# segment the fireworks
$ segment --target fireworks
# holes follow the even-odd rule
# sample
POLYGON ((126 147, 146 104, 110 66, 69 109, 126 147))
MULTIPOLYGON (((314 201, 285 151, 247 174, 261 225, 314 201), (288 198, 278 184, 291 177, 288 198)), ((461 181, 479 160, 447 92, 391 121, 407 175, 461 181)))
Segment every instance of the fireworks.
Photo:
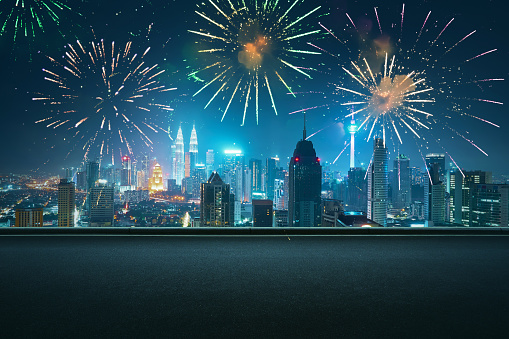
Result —
POLYGON ((46 32, 48 23, 50 23, 54 26, 59 26, 61 17, 68 15, 72 12, 71 8, 63 2, 54 0, 0 0, 0 36, 8 35, 11 36, 15 42, 19 39, 28 39, 33 40, 40 34, 46 32))
MULTIPOLYGON (((466 136, 469 131, 461 133, 451 123, 458 123, 457 117, 470 117, 497 127, 494 123, 480 117, 474 109, 475 103, 503 104, 493 99, 473 95, 496 82, 503 79, 471 74, 477 70, 472 63, 481 62, 481 58, 496 52, 496 48, 475 53, 465 45, 477 31, 468 32, 458 36, 452 29, 454 18, 441 23, 433 18, 430 12, 424 14, 416 31, 407 33, 403 30, 405 19, 405 5, 396 21, 387 26, 379 14, 379 9, 374 8, 373 16, 367 15, 360 18, 357 23, 346 13, 347 25, 340 34, 320 23, 321 28, 339 43, 340 53, 332 52, 316 43, 308 43, 313 47, 336 58, 341 66, 340 76, 331 84, 334 88, 335 98, 333 103, 308 108, 330 107, 338 105, 349 110, 344 116, 361 120, 360 128, 369 131, 367 140, 375 133, 385 137, 387 131, 391 139, 394 134, 398 143, 403 144, 405 134, 413 135, 420 145, 426 144, 428 140, 441 141, 432 131, 443 129, 466 140, 486 155, 482 149, 466 136), (475 93, 469 97, 463 93, 475 93)), ((337 76, 337 69, 328 71, 337 76)), ((408 23, 404 27, 412 25, 408 23)))
POLYGON ((302 12, 301 16, 296 17, 292 15, 298 11, 302 1, 296 0, 290 3, 288 7, 282 5, 278 0, 252 1, 237 0, 217 3, 211 0, 202 6, 196 12, 209 26, 205 29, 188 31, 201 38, 199 44, 200 48, 198 52, 207 65, 197 71, 191 73, 190 77, 200 80, 201 73, 210 78, 194 95, 198 94, 209 87, 218 84, 214 93, 205 107, 208 107, 219 95, 227 103, 222 116, 222 121, 235 98, 244 105, 243 112, 242 125, 244 125, 249 103, 254 100, 257 124, 258 119, 261 88, 266 87, 263 91, 270 99, 271 106, 277 116, 277 111, 273 94, 277 83, 293 94, 286 73, 311 78, 306 69, 296 64, 307 54, 320 54, 320 52, 295 47, 298 42, 318 34, 321 30, 309 28, 305 23, 319 12, 321 5, 302 12))
POLYGON ((113 41, 109 46, 103 40, 83 45, 79 40, 74 46, 70 44, 61 62, 49 57, 55 69, 43 69, 46 79, 52 87, 52 95, 39 94, 32 99, 43 101, 52 108, 52 115, 36 122, 46 124, 47 128, 71 131, 73 145, 82 140, 86 159, 92 150, 97 155, 111 154, 113 160, 113 146, 116 142, 120 145, 121 153, 132 153, 132 145, 138 140, 151 150, 153 142, 147 133, 167 132, 157 124, 155 118, 160 110, 171 111, 170 107, 157 101, 160 93, 172 90, 159 83, 158 78, 165 71, 159 69, 157 64, 148 66, 145 58, 150 48, 139 54, 133 52, 131 41, 118 48, 113 41))

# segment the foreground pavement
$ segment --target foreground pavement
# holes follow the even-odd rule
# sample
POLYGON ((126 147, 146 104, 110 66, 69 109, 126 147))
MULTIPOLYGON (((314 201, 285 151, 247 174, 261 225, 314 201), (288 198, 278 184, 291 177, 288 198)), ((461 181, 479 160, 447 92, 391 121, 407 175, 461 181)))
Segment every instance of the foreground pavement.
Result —
POLYGON ((276 337, 506 337, 509 330, 509 237, 489 235, 456 236, 452 235, 363 235, 349 236, 275 235, 203 236, 199 234, 180 236, 84 234, 72 235, 0 236, 0 333, 5 337, 276 337))

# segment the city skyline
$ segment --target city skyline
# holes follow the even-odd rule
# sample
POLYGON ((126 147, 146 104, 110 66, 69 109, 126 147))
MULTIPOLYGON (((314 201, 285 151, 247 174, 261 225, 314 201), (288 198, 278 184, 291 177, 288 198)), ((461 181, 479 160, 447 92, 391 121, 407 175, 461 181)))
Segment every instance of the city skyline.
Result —
MULTIPOLYGON (((247 159, 263 159, 278 156, 283 167, 289 160, 294 146, 302 131, 302 114, 287 114, 308 107, 308 100, 318 105, 325 100, 307 96, 292 98, 283 90, 274 89, 279 115, 275 116, 270 105, 261 104, 258 126, 254 120, 254 111, 249 111, 245 125, 241 127, 243 105, 232 106, 231 111, 222 123, 220 104, 203 109, 211 95, 192 97, 200 86, 187 78, 189 63, 184 62, 187 40, 195 39, 184 29, 175 24, 165 28, 161 21, 161 13, 156 13, 160 5, 155 0, 152 6, 148 4, 137 6, 127 3, 124 10, 93 2, 78 5, 77 10, 83 12, 87 23, 93 24, 97 39, 125 41, 130 40, 141 45, 135 34, 143 35, 152 22, 150 62, 163 64, 169 76, 163 79, 166 85, 177 85, 177 94, 169 92, 167 100, 174 111, 161 118, 161 127, 166 130, 170 128, 170 136, 175 139, 177 129, 182 126, 185 151, 189 151, 188 144, 192 127, 195 123, 199 141, 199 161, 205 163, 205 151, 213 148, 218 154, 227 149, 241 149, 247 159), (135 17, 141 20, 127 25, 135 17)), ((26 61, 16 45, 0 55, 2 62, 10 65, 6 79, 1 84, 0 99, 6 103, 3 110, 5 131, 0 138, 3 145, 1 157, 5 160, 0 167, 0 172, 28 172, 55 173, 64 167, 77 166, 82 161, 84 152, 77 150, 67 155, 71 148, 66 142, 70 135, 65 133, 52 135, 53 130, 34 123, 48 115, 47 108, 31 98, 45 86, 42 68, 49 67, 46 56, 58 57, 65 52, 64 43, 75 43, 75 39, 65 42, 64 38, 31 55, 32 61, 26 61), (22 152, 26 157, 16 156, 22 152)), ((402 144, 387 142, 390 161, 400 154, 408 155, 413 166, 424 168, 423 154, 434 153, 449 153, 461 168, 472 170, 488 170, 505 175, 507 165, 501 140, 509 128, 508 117, 503 115, 505 106, 486 105, 474 107, 476 112, 480 109, 486 110, 475 114, 500 124, 500 129, 474 120, 451 125, 469 131, 468 137, 489 154, 488 158, 457 134, 453 141, 450 135, 441 137, 443 148, 418 145, 410 138, 402 144)), ((437 1, 429 1, 422 4, 406 4, 408 19, 404 29, 417 30, 421 27, 411 22, 431 11, 455 20, 456 28, 467 33, 477 29, 477 40, 471 45, 481 52, 490 46, 499 50, 489 57, 493 67, 484 62, 480 63, 481 70, 503 78, 507 77, 507 65, 503 61, 507 56, 507 50, 500 39, 503 35, 502 23, 498 19, 501 2, 492 2, 479 9, 472 5, 457 6, 457 2, 442 5, 437 1), (486 20, 480 22, 477 10, 489 13, 486 20)), ((332 163, 351 139, 347 128, 351 118, 345 117, 349 111, 338 106, 327 109, 308 110, 306 115, 308 131, 317 153, 324 163, 332 163), (330 121, 339 118, 330 128, 330 121)), ((333 23, 335 19, 348 20, 344 13, 349 13, 355 22, 373 14, 373 5, 384 18, 396 22, 393 14, 401 11, 401 3, 396 1, 384 4, 349 1, 343 2, 325 1, 323 13, 330 13, 319 21, 340 31, 342 25, 333 23)), ((165 174, 170 172, 170 149, 172 141, 167 134, 160 132, 149 136, 154 140, 153 152, 137 148, 133 149, 134 158, 145 154, 158 159, 165 174)), ((356 147, 355 166, 366 165, 370 162, 373 136, 368 139, 369 129, 356 133, 356 147)), ((183 20, 189 27, 200 27, 191 5, 178 2, 159 8, 166 13, 175 7, 190 15, 183 20)), ((505 82, 481 89, 490 97, 503 102, 507 86, 505 82)), ((292 80, 302 91, 312 91, 320 88, 315 82, 324 79, 324 75, 314 75, 315 79, 310 81, 292 80)), ((349 147, 338 158, 334 168, 346 175, 349 168, 349 147)), ((307 62, 312 67, 319 62, 331 63, 325 54, 307 62)), ((445 41, 450 45, 455 41, 453 36, 447 36, 445 41)), ((334 46, 329 38, 324 37, 327 46, 334 46)), ((86 40, 88 33, 81 32, 81 39, 86 40)), ((320 27, 317 19, 309 25, 320 27)), ((442 27, 444 20, 435 18, 442 27)), ((3 37, 1 41, 4 45, 9 42, 3 37)))

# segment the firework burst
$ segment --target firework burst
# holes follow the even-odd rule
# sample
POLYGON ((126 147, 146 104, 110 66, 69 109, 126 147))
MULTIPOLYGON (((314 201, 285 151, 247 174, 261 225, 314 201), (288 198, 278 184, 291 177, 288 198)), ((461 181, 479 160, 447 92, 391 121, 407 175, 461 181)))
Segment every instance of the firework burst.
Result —
POLYGON ((41 35, 47 33, 49 26, 56 28, 60 35, 64 35, 60 30, 61 19, 69 16, 73 11, 65 2, 54 0, 0 0, 0 36, 12 38, 15 43, 21 40, 32 42, 36 40, 41 35))
POLYGON ((311 54, 321 54, 317 51, 312 51, 308 48, 300 49, 296 46, 299 42, 318 34, 320 30, 311 28, 305 23, 320 11, 321 5, 302 12, 301 16, 293 16, 294 12, 298 12, 302 4, 301 0, 291 1, 286 7, 278 0, 246 1, 242 0, 218 2, 210 1, 199 7, 196 12, 208 25, 206 29, 188 31, 200 38, 198 52, 202 60, 206 61, 206 66, 188 75, 205 83, 194 95, 198 94, 209 87, 216 86, 216 90, 205 107, 209 106, 215 98, 222 97, 226 104, 221 121, 225 117, 232 103, 236 99, 244 105, 242 125, 244 125, 249 103, 254 100, 257 125, 258 119, 261 88, 265 87, 263 92, 267 94, 275 114, 278 115, 273 94, 277 83, 293 95, 287 76, 299 76, 310 78, 308 70, 298 65, 304 56, 311 54), (197 76, 210 78, 206 82, 197 76))
POLYGON ((159 112, 173 110, 167 105, 158 101, 163 92, 174 90, 160 83, 158 79, 164 71, 158 68, 157 64, 151 65, 145 60, 150 47, 140 54, 133 52, 131 41, 117 48, 114 41, 108 45, 101 40, 84 45, 79 41, 74 45, 68 44, 68 50, 60 62, 50 57, 54 69, 43 69, 45 79, 52 88, 53 95, 38 94, 33 100, 42 101, 50 108, 51 116, 37 121, 48 128, 60 131, 64 130, 73 136, 70 142, 75 146, 81 143, 85 159, 94 156, 102 156, 110 154, 114 163, 114 145, 119 145, 120 154, 132 154, 132 147, 137 141, 151 150, 153 143, 149 135, 151 133, 166 132, 154 119, 159 112))
POLYGON ((342 107, 349 111, 342 116, 361 121, 360 127, 367 132, 367 141, 375 134, 397 138, 394 144, 401 144, 405 141, 404 135, 408 134, 414 137, 417 144, 427 146, 428 140, 441 141, 436 132, 442 129, 467 141, 487 156, 487 153, 467 137, 468 131, 462 133, 452 126, 453 122, 457 124, 459 117, 468 117, 498 127, 496 124, 479 116, 478 104, 489 104, 502 105, 501 102, 484 97, 486 93, 479 94, 479 88, 484 89, 503 79, 477 74, 475 63, 480 63, 482 58, 494 53, 496 48, 476 53, 467 47, 467 42, 475 36, 476 30, 462 34, 452 30, 454 17, 440 24, 441 19, 435 20, 430 12, 424 14, 417 25, 416 31, 407 33, 403 30, 405 19, 405 4, 400 12, 393 22, 385 25, 378 8, 374 8, 372 15, 367 14, 354 21, 348 13, 345 14, 346 27, 336 32, 322 23, 318 24, 330 37, 338 42, 340 52, 327 50, 317 43, 307 43, 320 51, 333 57, 338 61, 339 69, 328 68, 327 73, 337 78, 329 83, 333 87, 334 99, 329 103, 292 112, 293 113, 325 107, 342 107))

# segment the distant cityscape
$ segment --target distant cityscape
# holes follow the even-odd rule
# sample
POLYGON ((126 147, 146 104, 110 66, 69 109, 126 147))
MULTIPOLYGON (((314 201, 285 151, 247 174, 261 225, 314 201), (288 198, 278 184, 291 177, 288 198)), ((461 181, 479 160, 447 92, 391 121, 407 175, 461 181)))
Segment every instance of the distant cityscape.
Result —
POLYGON ((193 126, 187 152, 181 126, 169 149, 171 162, 166 178, 160 164, 147 156, 137 157, 123 156, 119 166, 101 164, 100 160, 87 160, 82 168, 67 167, 63 175, 42 179, 23 175, 9 174, 0 176, 0 227, 507 227, 509 218, 509 186, 506 180, 494 180, 490 171, 461 169, 446 163, 445 153, 430 153, 425 155, 426 168, 412 167, 410 158, 400 153, 390 164, 387 148, 382 138, 373 138, 373 152, 370 163, 364 167, 356 167, 353 161, 356 127, 353 122, 348 129, 351 135, 350 148, 350 168, 346 176, 330 169, 331 165, 321 161, 311 141, 307 140, 305 122, 302 139, 297 142, 293 155, 288 163, 284 163, 277 157, 247 160, 241 150, 231 149, 220 153, 208 148, 205 154, 205 163, 199 163, 198 140, 196 130, 193 126))

